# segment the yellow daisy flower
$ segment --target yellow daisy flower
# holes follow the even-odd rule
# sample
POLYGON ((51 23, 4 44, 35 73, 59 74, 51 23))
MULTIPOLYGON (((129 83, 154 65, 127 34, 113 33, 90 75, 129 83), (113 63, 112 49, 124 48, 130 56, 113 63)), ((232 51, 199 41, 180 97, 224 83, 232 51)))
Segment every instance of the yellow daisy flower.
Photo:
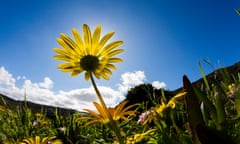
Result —
POLYGON ((39 117, 40 118, 44 116, 43 114, 39 113, 35 113, 35 117, 39 117))
MULTIPOLYGON (((153 132, 157 130, 155 129, 149 129, 148 131, 141 133, 134 134, 134 136, 132 137, 128 137, 126 141, 126 144, 135 144, 140 142, 145 138, 147 138, 145 137, 149 135, 153 132)), ((115 141, 114 140, 113 144, 119 144, 119 142, 115 141)))
MULTIPOLYGON (((79 120, 91 120, 84 126, 88 126, 88 125, 93 123, 98 122, 105 124, 109 123, 110 121, 110 120, 106 112, 103 107, 99 104, 95 102, 93 103, 96 108, 98 112, 98 113, 95 112, 89 109, 83 109, 86 111, 92 115, 93 116, 87 117, 83 117, 77 119, 79 120)), ((108 108, 109 114, 110 112, 112 119, 115 121, 119 121, 117 120, 122 119, 126 121, 128 120, 127 117, 135 114, 135 110, 129 110, 137 105, 137 104, 132 105, 125 107, 125 106, 127 103, 127 101, 124 101, 115 108, 108 108)))
POLYGON ((0 106, 0 111, 4 112, 5 111, 5 107, 4 106, 0 106))
POLYGON ((141 142, 145 137, 156 130, 157 129, 151 129, 143 133, 137 134, 135 134, 132 138, 128 138, 126 142, 126 144, 133 144, 141 142))
POLYGON ((21 144, 49 144, 47 143, 56 144, 62 144, 61 140, 55 139, 56 138, 55 136, 51 137, 45 137, 41 139, 39 136, 34 137, 36 138, 31 138, 25 139, 18 143, 21 144))
POLYGON ((90 76, 90 73, 93 73, 98 79, 102 77, 107 80, 110 80, 108 75, 112 74, 111 70, 115 70, 117 68, 112 64, 115 63, 122 62, 122 59, 114 57, 116 55, 123 52, 123 49, 119 49, 118 47, 123 44, 123 41, 115 41, 107 44, 107 41, 113 36, 114 32, 110 32, 101 38, 100 39, 101 31, 101 27, 99 24, 96 28, 92 34, 89 27, 86 23, 83 26, 83 39, 77 30, 73 27, 72 32, 74 39, 72 39, 65 34, 60 33, 60 38, 57 38, 57 42, 60 44, 61 48, 54 48, 53 50, 57 53, 54 57, 55 60, 61 60, 67 63, 59 64, 58 68, 65 72, 71 72, 71 76, 75 76, 85 71, 85 80, 89 80, 90 76))
POLYGON ((160 104, 156 106, 152 109, 148 110, 148 111, 141 114, 139 118, 138 123, 142 123, 144 125, 151 122, 154 119, 152 118, 158 116, 162 117, 163 116, 163 112, 167 109, 169 108, 174 109, 179 100, 183 99, 186 94, 186 92, 181 92, 179 93, 173 97, 167 102, 164 101, 162 97, 161 100, 161 104, 160 104))
POLYGON ((155 109, 155 110, 158 114, 162 115, 162 113, 166 108, 170 108, 174 109, 176 105, 176 104, 178 101, 179 100, 183 98, 184 98, 184 97, 186 94, 186 92, 181 92, 179 93, 173 97, 167 102, 169 103, 165 103, 162 98, 161 101, 161 105, 158 105, 155 109))

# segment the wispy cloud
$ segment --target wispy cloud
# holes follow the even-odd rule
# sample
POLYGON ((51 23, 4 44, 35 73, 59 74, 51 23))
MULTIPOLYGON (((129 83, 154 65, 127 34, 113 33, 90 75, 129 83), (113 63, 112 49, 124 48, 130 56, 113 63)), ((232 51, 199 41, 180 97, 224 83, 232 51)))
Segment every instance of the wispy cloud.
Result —
MULTIPOLYGON (((17 76, 16 78, 3 67, 0 67, 0 93, 4 94, 16 100, 23 100, 26 91, 26 96, 28 101, 31 101, 36 103, 55 106, 68 108, 82 111, 81 110, 85 108, 94 109, 92 102, 98 101, 94 91, 93 87, 83 88, 79 89, 75 89, 68 91, 58 90, 60 91, 53 91, 54 83, 49 77, 45 77, 42 81, 38 82, 33 82, 24 76, 17 76), (21 86, 17 86, 16 83, 21 80, 24 82, 21 86)), ((99 89, 105 101, 108 106, 113 106, 117 104, 125 98, 124 96, 130 88, 140 84, 146 83, 147 81, 146 77, 143 71, 137 71, 133 72, 127 72, 122 75, 117 90, 110 87, 102 86, 98 86, 99 89)), ((165 87, 165 83, 156 81, 152 84, 154 84, 158 86, 165 87)))
POLYGON ((153 81, 152 84, 153 87, 157 89, 166 88, 167 87, 166 83, 157 81, 153 81))

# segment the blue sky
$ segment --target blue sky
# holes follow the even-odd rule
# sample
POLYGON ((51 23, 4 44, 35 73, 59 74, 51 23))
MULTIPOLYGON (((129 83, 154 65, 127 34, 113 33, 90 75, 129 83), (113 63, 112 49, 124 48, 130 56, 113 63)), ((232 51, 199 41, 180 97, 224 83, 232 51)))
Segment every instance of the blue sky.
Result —
MULTIPOLYGON (((50 95, 62 97, 62 92, 67 95, 75 90, 79 90, 77 95, 84 95, 81 90, 87 89, 91 86, 90 82, 85 81, 82 74, 75 78, 71 78, 69 73, 63 73, 55 66, 60 63, 51 59, 54 54, 51 48, 58 47, 56 40, 60 33, 65 33, 71 35, 71 30, 74 26, 82 33, 82 24, 87 23, 93 30, 97 24, 101 24, 103 34, 113 30, 116 32, 111 40, 123 40, 125 44, 121 47, 126 51, 118 56, 123 58, 125 62, 117 64, 118 70, 114 71, 109 81, 101 80, 97 80, 98 85, 104 88, 108 88, 118 95, 123 95, 119 90, 122 85, 132 86, 141 83, 151 83, 155 81, 163 82, 167 85, 166 89, 174 90, 182 86, 182 77, 185 73, 193 82, 201 77, 199 69, 198 61, 204 59, 210 60, 215 67, 231 65, 239 61, 240 50, 239 49, 240 17, 234 10, 240 7, 240 0, 203 0, 199 1, 187 0, 176 1, 170 0, 134 0, 130 1, 90 0, 30 0, 14 1, 2 0, 0 7, 0 42, 1 46, 0 61, 1 73, 0 86, 2 93, 7 93, 16 99, 20 99, 19 93, 12 94, 13 87, 21 92, 28 86, 38 88, 50 95)), ((214 70, 208 65, 204 64, 204 69, 208 73, 214 70)), ((30 90, 26 90, 29 95, 29 99, 38 101, 37 97, 31 98, 30 90)), ((45 103, 44 99, 39 102, 45 103)))

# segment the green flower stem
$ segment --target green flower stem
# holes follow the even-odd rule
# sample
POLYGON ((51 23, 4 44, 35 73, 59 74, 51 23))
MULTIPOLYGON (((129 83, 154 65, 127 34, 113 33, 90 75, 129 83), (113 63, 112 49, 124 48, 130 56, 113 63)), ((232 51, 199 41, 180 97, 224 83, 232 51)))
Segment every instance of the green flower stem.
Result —
POLYGON ((110 121, 110 126, 115 133, 117 137, 120 144, 124 144, 123 141, 122 137, 121 136, 120 131, 117 125, 113 119, 109 111, 108 110, 106 105, 101 95, 99 90, 98 89, 93 77, 92 73, 90 71, 90 77, 91 81, 96 93, 99 100, 102 106, 110 121))
POLYGON ((107 107, 100 93, 100 92, 97 87, 93 77, 92 73, 90 73, 90 77, 91 81, 96 93, 99 100, 102 106, 110 119, 110 116, 112 118, 110 113, 108 112, 107 107))

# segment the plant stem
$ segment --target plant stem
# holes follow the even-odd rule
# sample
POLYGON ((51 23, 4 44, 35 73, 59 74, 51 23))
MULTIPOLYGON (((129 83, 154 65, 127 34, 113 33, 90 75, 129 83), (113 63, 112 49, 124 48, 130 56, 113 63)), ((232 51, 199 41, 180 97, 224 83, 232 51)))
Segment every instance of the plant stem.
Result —
POLYGON ((98 89, 93 77, 92 73, 90 71, 90 78, 95 91, 100 102, 104 110, 107 115, 107 116, 110 121, 110 127, 115 133, 117 137, 119 144, 124 144, 123 141, 122 137, 121 136, 120 131, 117 125, 113 119, 112 116, 108 110, 108 109, 101 95, 99 90, 98 89))
POLYGON ((110 116, 110 114, 111 113, 107 112, 107 107, 100 93, 100 92, 97 87, 93 77, 92 73, 90 73, 90 78, 95 91, 100 102, 102 106, 107 113, 108 116, 110 116))

